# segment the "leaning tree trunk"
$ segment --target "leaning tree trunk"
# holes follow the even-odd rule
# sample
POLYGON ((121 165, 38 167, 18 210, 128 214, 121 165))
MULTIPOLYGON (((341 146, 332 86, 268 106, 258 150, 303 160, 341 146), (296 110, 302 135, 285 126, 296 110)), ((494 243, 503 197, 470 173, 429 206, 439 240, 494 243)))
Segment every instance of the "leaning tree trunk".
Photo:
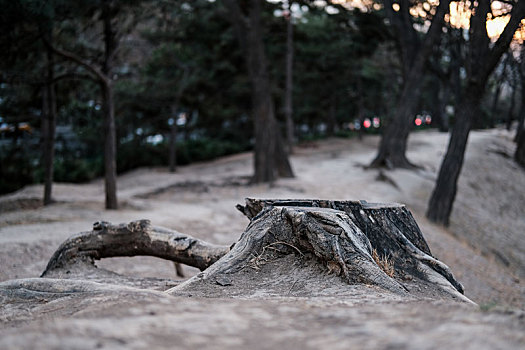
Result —
POLYGON ((247 199, 245 206, 236 206, 250 219, 250 223, 237 243, 231 247, 213 245, 171 230, 151 226, 147 220, 132 222, 127 225, 115 226, 105 222, 95 223, 92 231, 79 234, 66 240, 54 254, 42 276, 54 278, 79 278, 68 273, 76 266, 95 268, 93 262, 97 259, 119 256, 150 255, 198 267, 202 272, 168 291, 169 293, 214 296, 264 293, 278 290, 286 296, 295 287, 295 283, 288 287, 289 278, 300 279, 308 293, 311 285, 319 286, 322 281, 337 284, 336 293, 351 290, 348 286, 374 286, 403 297, 412 296, 425 296, 424 289, 430 288, 438 295, 470 302, 463 294, 463 287, 454 277, 447 266, 433 257, 428 246, 411 214, 402 204, 372 204, 360 201, 298 200, 267 200, 247 199), (288 291, 283 293, 283 283, 288 291))
POLYGON ((508 49, 515 32, 520 25, 521 21, 525 16, 525 1, 518 2, 513 6, 509 21, 496 43, 492 45, 486 30, 486 18, 491 8, 489 0, 480 0, 477 5, 475 14, 471 19, 469 38, 470 42, 468 56, 467 82, 463 99, 458 108, 456 122, 451 135, 447 152, 441 166, 436 184, 430 199, 426 215, 430 220, 444 225, 448 225, 451 212, 457 189, 457 183, 461 170, 469 133, 475 117, 479 111, 479 106, 484 93, 488 78, 493 71, 503 55, 508 49))
POLYGON ((449 220, 457 190, 457 182, 463 165, 463 161, 469 134, 474 117, 477 115, 482 94, 476 93, 476 89, 472 88, 466 92, 464 99, 459 107, 455 124, 452 130, 448 147, 445 157, 442 163, 436 183, 429 202, 426 215, 431 221, 445 225, 449 225, 449 220))

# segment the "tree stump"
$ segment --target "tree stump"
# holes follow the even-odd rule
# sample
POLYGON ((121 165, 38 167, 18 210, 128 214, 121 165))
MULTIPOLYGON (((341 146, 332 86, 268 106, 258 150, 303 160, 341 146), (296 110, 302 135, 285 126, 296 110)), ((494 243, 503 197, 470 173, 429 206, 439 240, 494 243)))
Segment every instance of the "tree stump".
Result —
POLYGON ((201 268, 201 273, 166 291, 172 294, 212 296, 297 295, 335 295, 353 291, 358 287, 374 288, 403 298, 433 296, 471 301, 462 295, 463 289, 446 265, 434 258, 417 224, 405 206, 398 204, 373 204, 362 201, 295 200, 270 200, 246 199, 246 205, 236 207, 251 220, 238 241, 231 247, 213 245, 175 231, 151 226, 147 219, 117 226, 103 222, 95 224, 93 231, 81 233, 65 241, 53 256, 42 276, 56 277, 56 272, 80 263, 92 266, 95 259, 117 256, 150 255, 201 268))

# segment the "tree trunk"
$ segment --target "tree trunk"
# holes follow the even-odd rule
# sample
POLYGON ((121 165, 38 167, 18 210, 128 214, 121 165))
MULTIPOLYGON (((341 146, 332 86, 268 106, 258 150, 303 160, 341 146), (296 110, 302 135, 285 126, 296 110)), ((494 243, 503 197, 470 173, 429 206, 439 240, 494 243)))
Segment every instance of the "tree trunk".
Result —
POLYGON ((413 73, 405 83, 402 94, 397 105, 397 108, 386 126, 382 136, 378 154, 371 164, 372 167, 403 168, 414 168, 415 166, 406 157, 407 142, 409 133, 412 128, 414 117, 414 112, 419 100, 420 92, 420 83, 423 74, 423 70, 414 70, 413 73))
POLYGON ((105 205, 106 209, 118 209, 117 192, 117 188, 116 181, 117 177, 116 166, 116 133, 113 98, 113 86, 111 82, 101 83, 101 87, 103 95, 104 125, 105 142, 104 149, 105 179, 105 192, 106 198, 105 205))
POLYGON ((176 171, 176 148, 177 126, 177 115, 178 107, 179 106, 175 105, 171 107, 171 115, 173 119, 173 123, 170 128, 169 149, 169 171, 172 173, 176 171))
POLYGON ((252 91, 254 111, 255 127, 255 148, 254 175, 253 180, 255 183, 266 182, 273 182, 278 176, 287 177, 293 177, 293 173, 284 146, 275 116, 275 111, 273 99, 271 95, 270 79, 267 64, 262 34, 261 19, 261 5, 259 0, 251 0, 249 14, 250 24, 247 41, 248 51, 248 67, 252 83, 252 91))
POLYGON ((426 215, 431 221, 445 225, 449 225, 449 219, 457 190, 457 183, 462 167, 469 134, 474 117, 478 113, 481 100, 481 96, 467 90, 465 97, 456 114, 456 122, 452 129, 450 140, 446 154, 441 166, 436 184, 430 199, 426 215))
POLYGON ((286 35, 287 38, 286 43, 286 75, 285 98, 285 109, 286 129, 288 152, 289 154, 293 153, 293 146, 295 142, 294 137, 293 107, 293 20, 290 5, 288 2, 288 16, 286 19, 287 30, 286 35))
MULTIPOLYGON (((402 168, 412 168, 416 167, 406 157, 406 150, 409 133, 412 127, 416 107, 419 101, 422 77, 424 72, 426 62, 431 53, 434 46, 440 40, 441 30, 445 15, 448 11, 450 1, 441 1, 437 9, 429 29, 422 45, 417 51, 412 61, 408 63, 404 61, 404 66, 408 67, 405 74, 405 79, 401 95, 391 119, 384 131, 376 158, 373 160, 370 166, 375 167, 402 168)), ((403 33, 398 33, 400 36, 399 40, 406 39, 406 35, 402 36, 403 33)))
POLYGON ((106 209, 118 209, 117 192, 116 181, 117 183, 116 158, 116 134, 115 117, 113 95, 113 84, 111 76, 112 65, 117 45, 115 37, 116 34, 113 29, 111 21, 112 19, 110 4, 104 4, 102 13, 104 29, 104 42, 105 46, 104 55, 104 62, 101 70, 106 77, 101 83, 101 87, 103 100, 104 120, 105 142, 104 150, 105 168, 105 183, 106 201, 105 203, 106 209))
POLYGON ((54 167, 55 145, 56 119, 56 98, 55 87, 53 82, 54 76, 54 63, 52 51, 48 48, 47 53, 47 81, 43 91, 44 129, 44 143, 43 147, 44 155, 44 197, 43 201, 44 205, 48 205, 52 203, 52 191, 54 167))
POLYGON ((234 0, 223 1, 229 10, 229 17, 233 24, 238 39, 245 52, 246 60, 252 87, 252 96, 255 142, 253 183, 272 182, 279 176, 284 177, 294 177, 293 173, 275 116, 275 109, 271 91, 270 79, 265 52, 261 22, 261 2, 257 0, 250 0, 248 7, 248 14, 244 15, 238 2, 234 0))
POLYGON ((490 0, 479 0, 475 14, 471 19, 469 38, 470 42, 468 57, 467 83, 463 99, 456 112, 456 121, 452 131, 446 155, 442 163, 436 183, 430 199, 426 215, 431 221, 445 225, 449 225, 449 219, 457 190, 457 181, 461 171, 469 133, 476 116, 479 112, 479 106, 484 93, 488 78, 500 60, 502 55, 507 51, 515 32, 525 14, 525 2, 518 2, 513 6, 509 22, 495 44, 490 48, 490 40, 487 35, 486 28, 486 20, 487 14, 490 10, 490 0))

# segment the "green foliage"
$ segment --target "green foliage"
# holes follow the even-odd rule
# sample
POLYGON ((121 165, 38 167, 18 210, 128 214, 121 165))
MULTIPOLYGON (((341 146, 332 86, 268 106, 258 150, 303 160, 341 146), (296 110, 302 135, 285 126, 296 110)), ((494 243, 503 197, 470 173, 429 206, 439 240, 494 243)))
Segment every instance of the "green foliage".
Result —
POLYGON ((178 164, 186 164, 195 162, 208 160, 227 155, 238 153, 249 150, 250 146, 247 144, 243 144, 232 141, 201 138, 199 139, 183 141, 177 145, 177 154, 178 164))
POLYGON ((103 161, 102 157, 92 159, 86 158, 79 159, 77 158, 60 158, 55 161, 54 166, 54 177, 56 182, 66 182, 79 183, 91 181, 103 174, 103 161))
MULTIPOLYGON (((177 162, 182 165, 251 149, 253 140, 250 85, 243 52, 239 46, 227 14, 219 1, 197 0, 190 2, 157 2, 137 1, 111 1, 116 16, 115 25, 120 35, 130 34, 120 44, 120 49, 113 63, 115 76, 115 108, 118 137, 117 154, 118 171, 123 172, 142 166, 166 166, 168 157, 167 137, 171 124, 183 113, 187 118, 177 137, 177 162), (148 143, 148 136, 164 135, 164 142, 157 144, 148 143)), ((333 110, 336 123, 352 121, 358 112, 358 103, 361 99, 365 115, 377 115, 386 109, 384 61, 371 60, 386 40, 382 19, 375 13, 363 13, 338 6, 339 14, 329 14, 322 8, 300 2, 309 8, 295 24, 294 115, 296 125, 308 125, 311 130, 322 130, 318 125, 327 123, 329 111, 333 110), (357 82, 361 82, 362 90, 356 91, 357 82)), ((72 52, 100 68, 103 64, 100 16, 102 0, 67 2, 63 0, 40 1, 32 0, 0 1, 3 9, 0 37, 0 99, 0 119, 10 125, 23 122, 30 124, 34 130, 30 144, 39 144, 39 132, 42 115, 42 88, 46 74, 46 47, 41 39, 45 35, 58 47, 72 52)), ((103 173, 103 127, 99 84, 85 78, 88 72, 83 66, 55 57, 55 76, 68 75, 76 79, 61 79, 56 82, 59 131, 56 144, 55 181, 68 182, 89 181, 103 173)), ((264 36, 278 118, 282 118, 282 101, 284 82, 286 23, 282 17, 275 15, 283 4, 265 2, 263 8, 264 36)), ((20 143, 16 147, 17 159, 3 155, 2 162, 18 162, 21 182, 13 183, 12 188, 43 179, 38 147, 22 147, 20 143)), ((304 136, 316 138, 324 133, 315 132, 304 136)), ((16 172, 17 167, 2 167, 7 172, 16 172)), ((341 136, 352 136, 347 131, 340 131, 341 136)))

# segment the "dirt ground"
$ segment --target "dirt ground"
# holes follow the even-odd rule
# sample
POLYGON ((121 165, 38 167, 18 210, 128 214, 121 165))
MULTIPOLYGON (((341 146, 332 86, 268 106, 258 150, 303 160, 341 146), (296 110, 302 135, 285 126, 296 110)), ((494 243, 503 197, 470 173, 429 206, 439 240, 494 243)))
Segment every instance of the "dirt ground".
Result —
MULTIPOLYGON (((333 139, 305 144, 297 147, 291 160, 297 178, 279 180, 272 185, 251 185, 247 182, 252 171, 252 154, 242 154, 180 168, 173 175, 164 168, 141 169, 119 176, 118 191, 121 209, 117 211, 103 210, 103 184, 101 180, 86 184, 56 184, 54 190, 55 204, 44 208, 39 204, 43 186, 31 186, 0 199, 0 281, 38 277, 58 245, 71 234, 90 229, 94 221, 126 222, 143 218, 151 220, 153 225, 168 227, 217 244, 230 244, 236 241, 248 223, 247 219, 235 209, 235 204, 242 203, 245 197, 264 198, 316 198, 405 203, 414 215, 434 255, 451 267, 454 274, 465 286, 466 295, 481 306, 481 311, 454 303, 373 298, 374 293, 362 292, 353 297, 299 297, 247 299, 177 298, 154 294, 130 299, 133 303, 113 302, 102 307, 94 303, 81 309, 73 296, 53 309, 24 316, 24 304, 19 304, 10 311, 4 304, 0 317, 5 330, 0 332, 0 348, 33 348, 37 341, 44 348, 145 348, 149 346, 184 348, 346 348, 350 345, 365 348, 516 348, 525 344, 525 171, 517 167, 512 158, 514 147, 511 133, 498 129, 472 132, 449 229, 433 225, 424 218, 426 207, 449 136, 434 131, 413 133, 410 138, 408 158, 424 168, 416 171, 401 170, 387 171, 380 178, 379 171, 364 168, 374 157, 379 137, 367 137, 361 142, 354 139, 333 139), (492 339, 487 333, 499 335, 492 339)), ((106 259, 97 265, 125 275, 176 279, 172 263, 149 257, 106 259)), ((197 274, 198 270, 185 267, 187 275, 197 274)))

